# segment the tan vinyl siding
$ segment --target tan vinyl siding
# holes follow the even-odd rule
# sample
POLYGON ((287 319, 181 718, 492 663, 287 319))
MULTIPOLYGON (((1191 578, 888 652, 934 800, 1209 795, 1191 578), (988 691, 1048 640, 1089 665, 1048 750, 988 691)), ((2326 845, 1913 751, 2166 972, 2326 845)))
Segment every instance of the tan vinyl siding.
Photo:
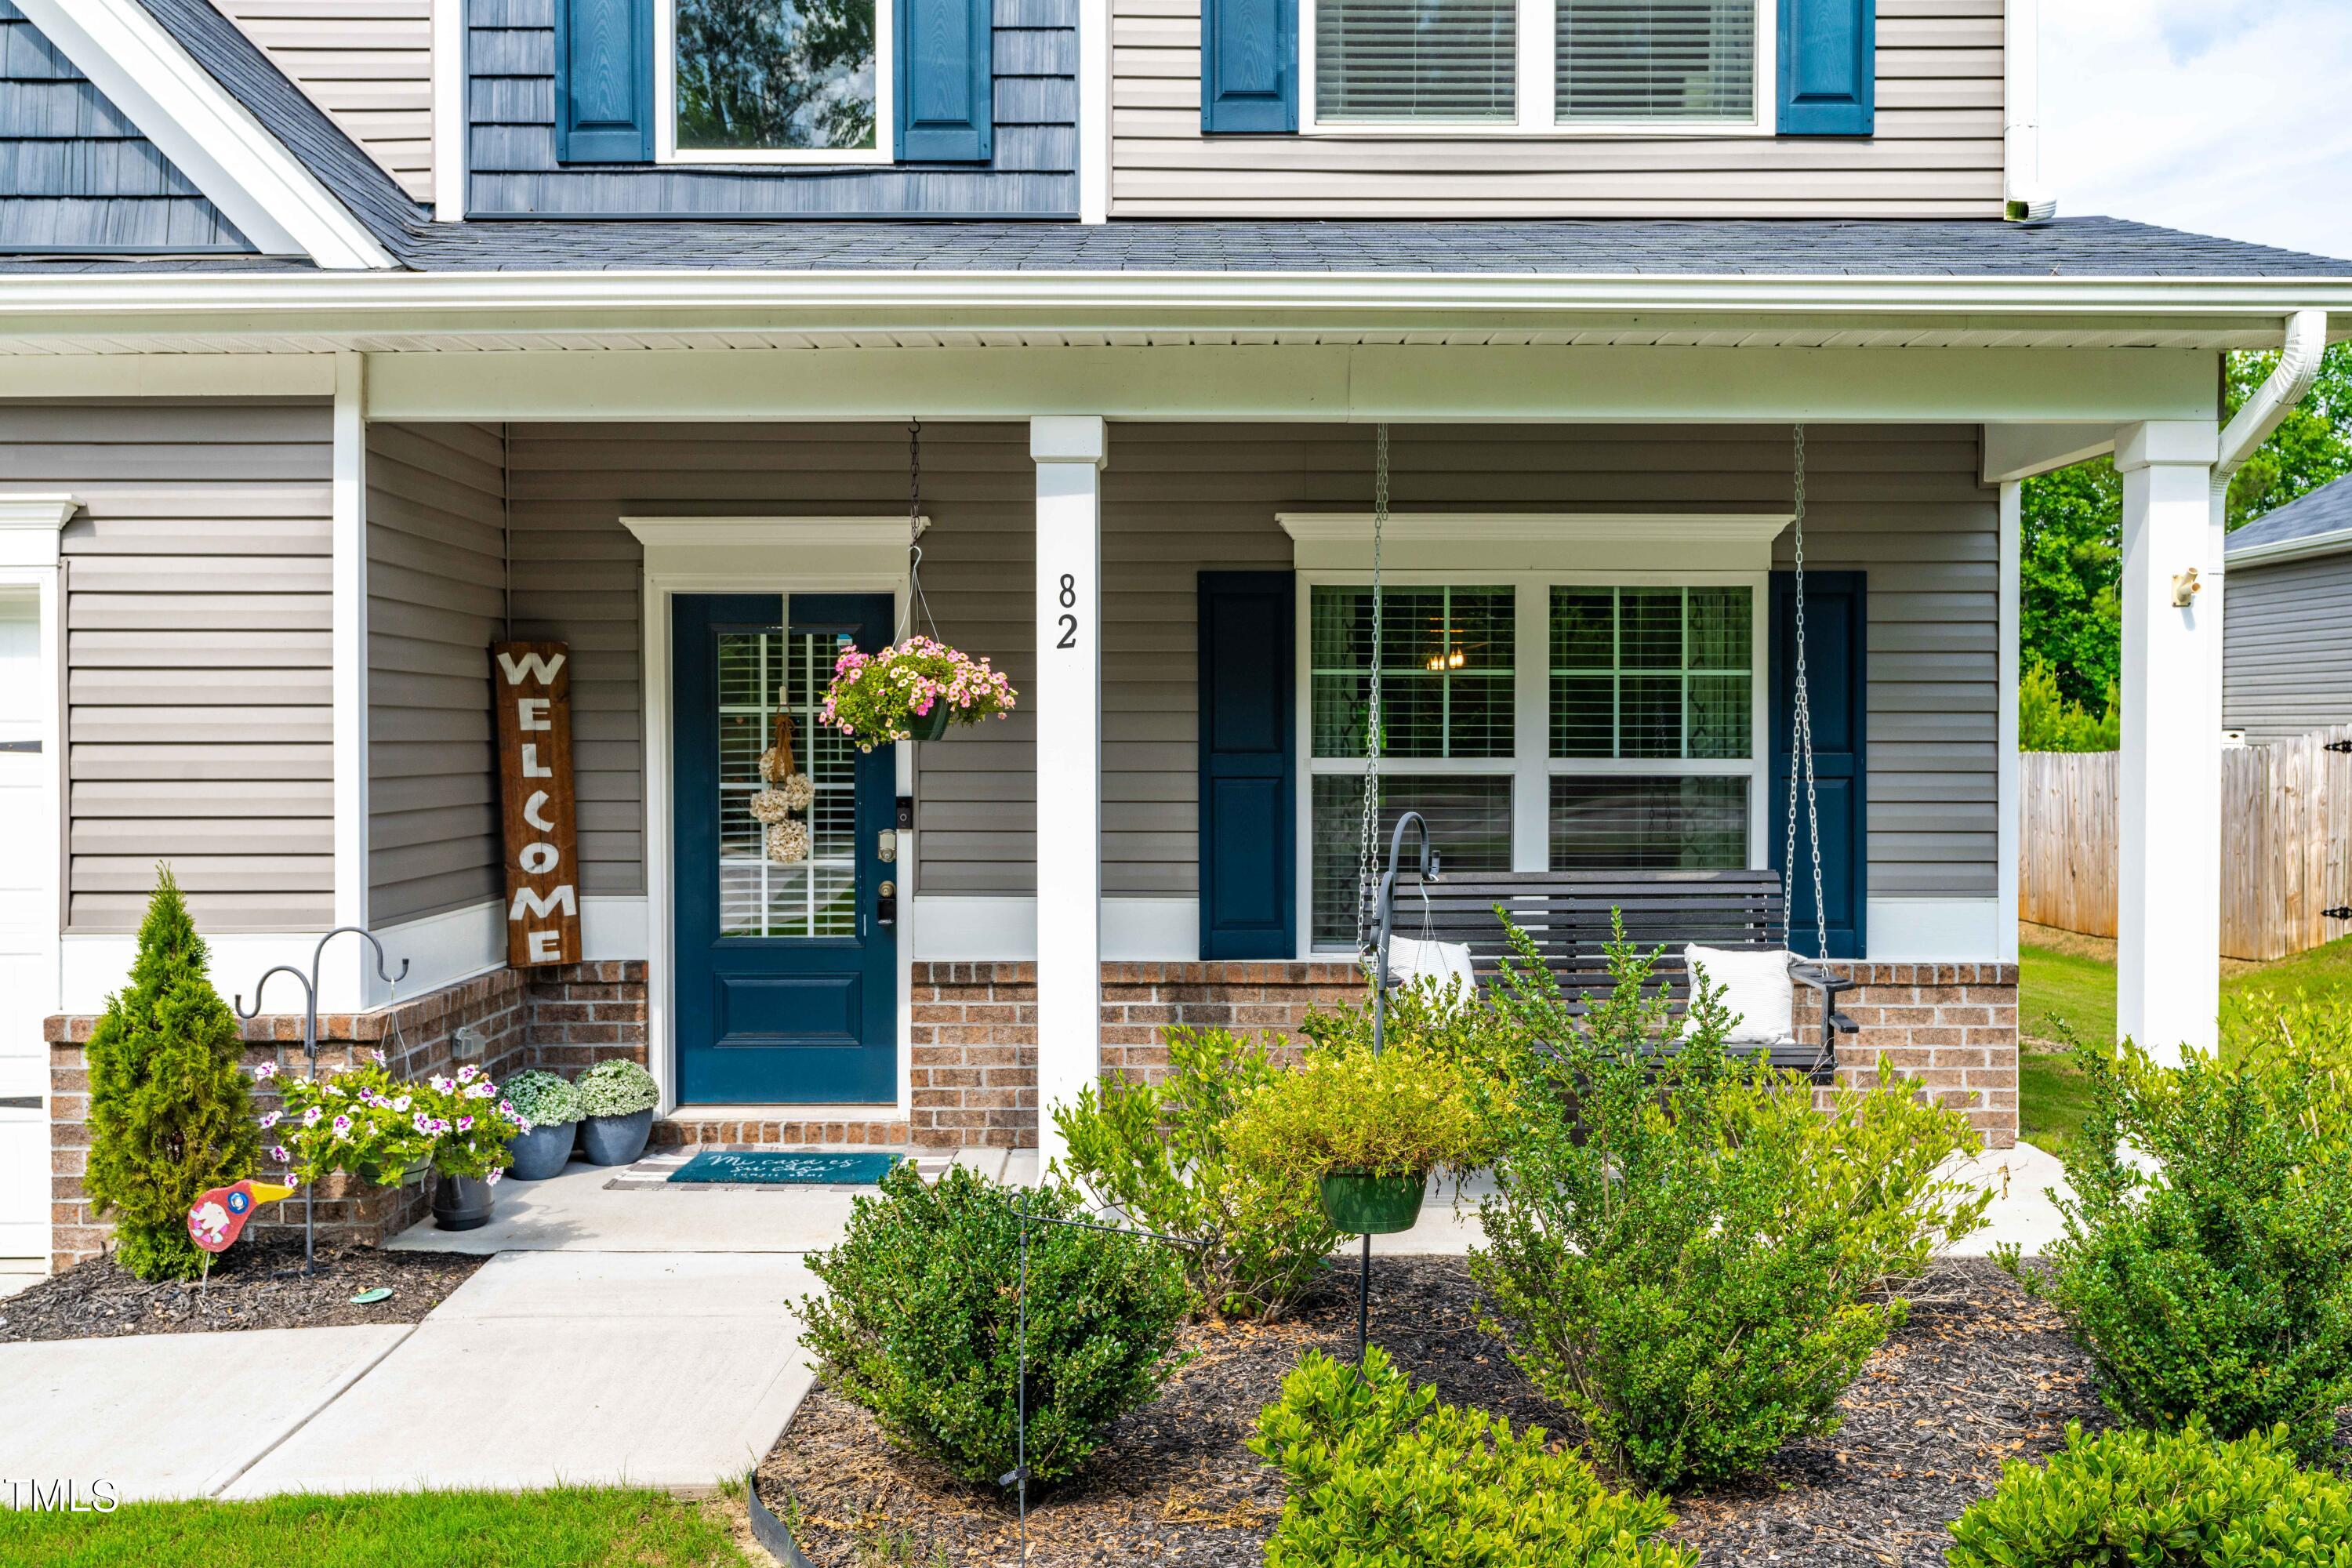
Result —
POLYGON ((2249 743, 2277 743, 2320 728, 2352 722, 2352 639, 2343 630, 2352 619, 2352 553, 2336 553, 2293 562, 2231 567, 2225 577, 2223 726, 2245 731, 2249 743))
POLYGON ((1396 136, 1374 134, 1207 137, 1200 134, 1199 0, 1113 0, 1113 215, 1123 216, 1612 216, 1998 217, 2002 195, 2002 0, 1878 0, 1876 134, 1867 139, 1744 136, 1488 135, 1396 136))
POLYGON ((380 926, 477 904, 502 894, 488 647, 503 628, 503 455, 497 427, 462 425, 376 426, 370 428, 368 461, 370 705, 370 919, 380 926))
POLYGON ((419 201, 434 198, 433 166, 430 0, 213 0, 216 6, 258 45, 274 63, 419 201))
POLYGON ((10 491, 76 494, 85 506, 65 530, 68 693, 68 926, 79 932, 135 930, 159 860, 170 863, 208 931, 321 929, 332 920, 331 416, 326 404, 213 399, 203 404, 0 403, 0 486, 10 491))
MULTIPOLYGON (((1852 428, 1811 431, 1812 564, 1870 573, 1871 892, 1877 896, 1988 897, 1994 892, 1997 497, 1978 482, 1974 429, 1852 428)), ((584 881, 591 893, 643 890, 637 551, 621 515, 893 515, 904 503, 905 435, 887 426, 516 426, 511 436, 517 635, 563 637, 573 645, 584 881)), ((1202 569, 1285 568, 1292 556, 1276 511, 1370 509, 1372 433, 1349 426, 1119 426, 1104 478, 1105 890, 1116 896, 1190 897, 1196 889, 1195 579, 1202 569)), ((1790 504, 1790 444, 1786 429, 1535 426, 1397 428, 1393 438, 1394 505, 1413 510, 1778 510, 1790 504)), ((926 585, 942 636, 996 660, 1025 692, 1034 674, 1031 569, 1034 473, 1019 427, 954 425, 929 428, 923 445, 926 585)), ((920 752, 918 889, 928 894, 1016 895, 1034 890, 1034 728, 1024 711, 920 752)))

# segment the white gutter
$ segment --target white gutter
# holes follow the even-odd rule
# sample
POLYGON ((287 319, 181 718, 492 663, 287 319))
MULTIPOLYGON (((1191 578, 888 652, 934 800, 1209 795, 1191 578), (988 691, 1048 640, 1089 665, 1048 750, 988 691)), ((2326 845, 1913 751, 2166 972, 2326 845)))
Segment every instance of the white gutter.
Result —
POLYGON ((2231 570, 2352 551, 2352 526, 2305 536, 2234 548, 2226 554, 2231 570))
POLYGON ((2013 221, 2045 222, 2056 215, 2056 200, 2042 184, 2040 150, 2041 0, 2008 0, 2003 43, 2004 70, 2005 216, 2013 221))

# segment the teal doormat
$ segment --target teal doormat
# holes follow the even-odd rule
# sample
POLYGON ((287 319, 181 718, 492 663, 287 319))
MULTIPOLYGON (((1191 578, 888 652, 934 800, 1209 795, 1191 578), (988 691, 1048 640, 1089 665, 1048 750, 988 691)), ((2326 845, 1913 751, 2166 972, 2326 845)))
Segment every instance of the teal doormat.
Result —
POLYGON ((669 1183, 767 1184, 874 1184, 902 1158, 891 1153, 834 1153, 783 1151, 733 1151, 704 1150, 667 1178, 669 1183))

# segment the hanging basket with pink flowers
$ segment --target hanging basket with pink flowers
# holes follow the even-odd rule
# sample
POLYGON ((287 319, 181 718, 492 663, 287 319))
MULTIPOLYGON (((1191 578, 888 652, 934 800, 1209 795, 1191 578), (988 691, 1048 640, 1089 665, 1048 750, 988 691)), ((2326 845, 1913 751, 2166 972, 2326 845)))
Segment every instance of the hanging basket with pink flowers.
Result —
POLYGON ((987 658, 975 658, 929 637, 915 634, 869 655, 850 647, 841 654, 818 717, 854 740, 862 752, 898 741, 938 739, 951 727, 976 724, 992 716, 1002 717, 1015 708, 1016 694, 1004 673, 992 669, 987 658))

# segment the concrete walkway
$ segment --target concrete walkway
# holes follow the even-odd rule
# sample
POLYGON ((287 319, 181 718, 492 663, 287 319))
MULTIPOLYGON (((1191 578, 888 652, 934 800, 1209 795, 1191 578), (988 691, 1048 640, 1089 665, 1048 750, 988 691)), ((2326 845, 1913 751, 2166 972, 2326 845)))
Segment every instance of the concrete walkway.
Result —
MULTIPOLYGON (((624 1172, 578 1165, 549 1182, 502 1184, 492 1225, 457 1235, 420 1226, 393 1241, 395 1248, 490 1253, 493 1257, 420 1324, 150 1336, 0 1346, 0 1477, 112 1480, 125 1498, 230 1497, 428 1487, 526 1488, 567 1483, 633 1483, 693 1494, 740 1477, 780 1436, 813 1380, 797 1342, 796 1300, 818 1290, 804 1254, 837 1241, 859 1188, 712 1188, 660 1183, 678 1157, 658 1156, 624 1172)), ((1954 1169, 1996 1191, 1990 1225, 1958 1250, 1977 1255, 2005 1240, 2036 1252, 2059 1232, 2059 1217, 2042 1190, 2062 1179, 2051 1155, 2025 1145, 1954 1169)), ((1413 1231, 1376 1240, 1377 1253, 1458 1255, 1478 1237, 1475 1204, 1492 1186, 1473 1181, 1457 1206, 1442 1183, 1413 1231)), ((963 1151, 925 1163, 967 1163, 1002 1180, 1034 1181, 1034 1152, 963 1151)))

